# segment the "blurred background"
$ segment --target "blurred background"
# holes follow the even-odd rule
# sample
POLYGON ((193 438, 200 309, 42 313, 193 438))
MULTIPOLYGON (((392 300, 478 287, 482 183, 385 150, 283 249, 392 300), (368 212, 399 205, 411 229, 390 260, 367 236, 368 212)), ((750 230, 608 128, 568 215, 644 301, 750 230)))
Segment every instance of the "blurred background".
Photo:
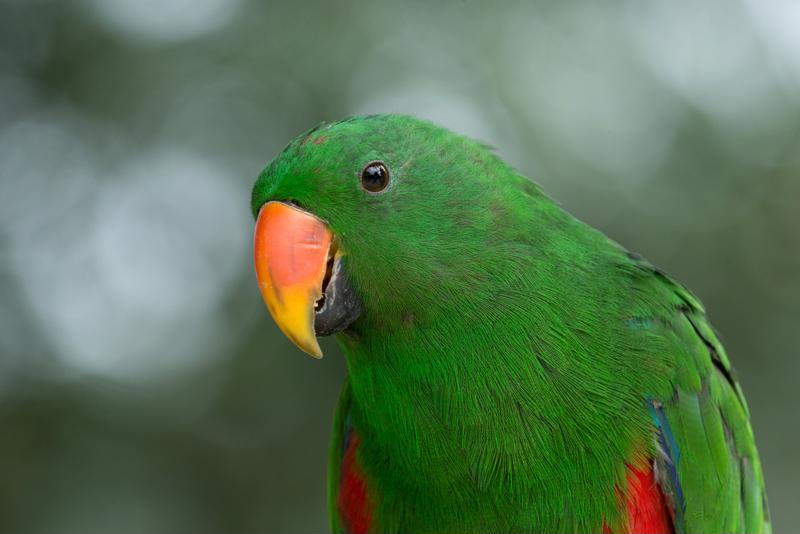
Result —
POLYGON ((361 113, 406 111, 489 143, 572 212, 674 275, 701 296, 732 357, 749 400, 776 531, 800 531, 800 421, 798 395, 800 328, 800 3, 793 0, 604 2, 324 2, 249 3, 241 0, 88 0, 84 1, 2 1, 0 9, 0 530, 321 531, 327 529, 325 481, 329 427, 345 364, 332 339, 322 342, 327 358, 317 362, 299 352, 278 332, 261 301, 251 266, 249 190, 259 171, 291 138, 319 122, 361 113))

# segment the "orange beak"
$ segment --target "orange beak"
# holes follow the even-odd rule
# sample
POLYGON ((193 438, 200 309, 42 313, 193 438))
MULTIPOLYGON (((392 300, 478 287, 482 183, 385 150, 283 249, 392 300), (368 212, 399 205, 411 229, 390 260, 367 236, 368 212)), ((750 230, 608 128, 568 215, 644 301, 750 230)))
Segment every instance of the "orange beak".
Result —
POLYGON ((321 358, 322 354, 314 330, 315 304, 323 295, 322 286, 324 281, 334 235, 322 220, 292 205, 272 200, 263 205, 258 214, 254 237, 254 255, 256 275, 263 298, 273 318, 284 334, 302 350, 316 358, 321 358))

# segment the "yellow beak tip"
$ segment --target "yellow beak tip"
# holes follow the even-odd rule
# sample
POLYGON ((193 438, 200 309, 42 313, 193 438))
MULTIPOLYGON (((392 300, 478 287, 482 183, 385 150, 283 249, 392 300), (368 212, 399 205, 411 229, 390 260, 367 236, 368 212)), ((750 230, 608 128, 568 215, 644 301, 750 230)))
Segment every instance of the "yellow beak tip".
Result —
POLYGON ((296 343, 297 346, 306 353, 316 359, 323 359, 323 354, 316 338, 312 338, 314 340, 306 343, 296 343))

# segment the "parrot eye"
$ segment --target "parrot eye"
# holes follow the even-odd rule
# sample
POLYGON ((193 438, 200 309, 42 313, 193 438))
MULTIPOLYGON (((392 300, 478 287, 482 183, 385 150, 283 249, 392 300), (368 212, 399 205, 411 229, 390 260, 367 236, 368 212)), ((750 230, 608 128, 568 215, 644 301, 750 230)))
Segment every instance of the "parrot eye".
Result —
POLYGON ((385 190, 388 186, 390 182, 390 174, 388 169, 384 163, 380 161, 374 161, 367 164, 361 172, 360 178, 362 187, 367 191, 371 193, 379 193, 385 190))

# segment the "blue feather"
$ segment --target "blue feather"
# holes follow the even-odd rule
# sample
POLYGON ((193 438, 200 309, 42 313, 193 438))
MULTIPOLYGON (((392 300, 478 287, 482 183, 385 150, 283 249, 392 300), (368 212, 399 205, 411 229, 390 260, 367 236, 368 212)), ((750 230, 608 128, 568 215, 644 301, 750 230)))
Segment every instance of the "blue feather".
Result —
POLYGON ((677 471, 677 466, 680 461, 680 451, 664 413, 661 404, 656 401, 651 400, 649 403, 649 409, 655 426, 658 432, 658 436, 659 445, 664 454, 666 460, 665 465, 667 473, 671 482, 674 493, 675 508, 674 512, 675 516, 673 522, 677 531, 683 532, 683 515, 685 508, 685 503, 682 489, 677 471))

